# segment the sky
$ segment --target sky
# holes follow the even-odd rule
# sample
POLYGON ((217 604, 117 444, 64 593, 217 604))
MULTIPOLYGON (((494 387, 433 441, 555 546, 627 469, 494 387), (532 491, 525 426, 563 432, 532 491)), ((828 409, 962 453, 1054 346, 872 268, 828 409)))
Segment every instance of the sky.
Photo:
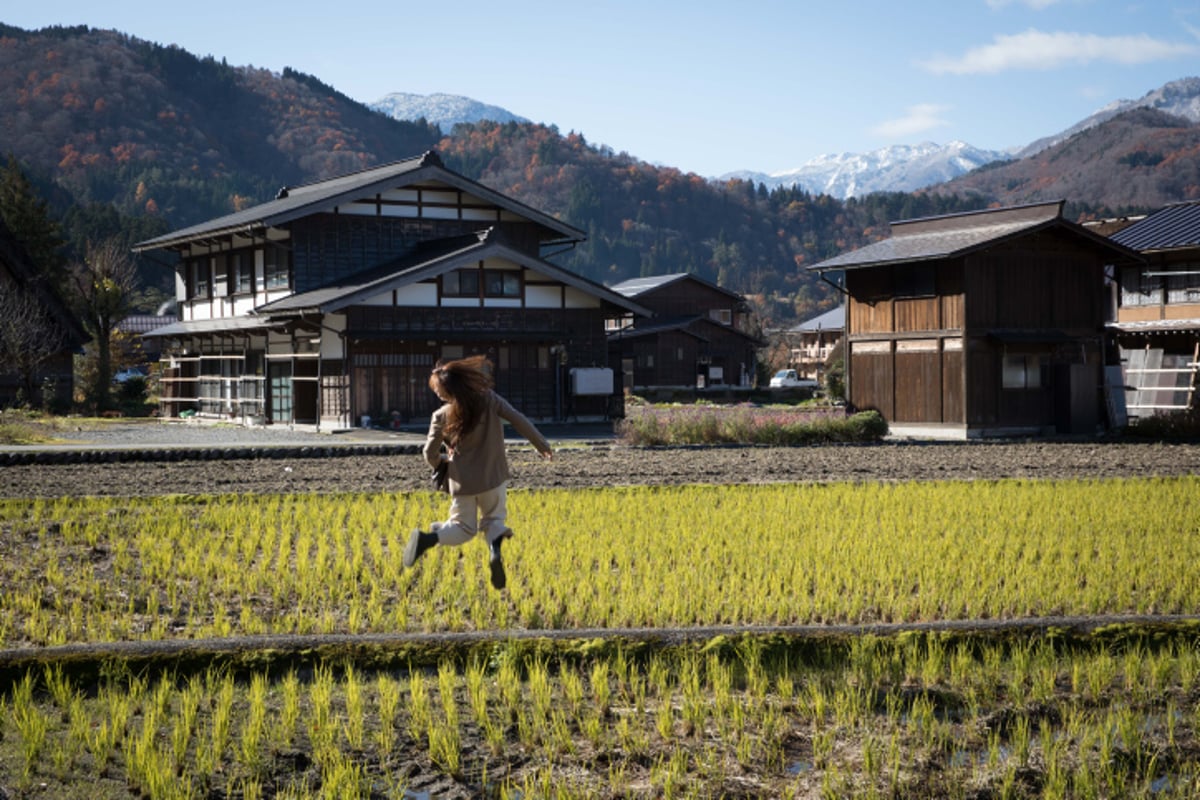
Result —
POLYGON ((53 25, 88 25, 278 73, 288 66, 316 77, 354 99, 370 104, 391 92, 456 94, 473 98, 655 164, 713 177, 740 170, 784 172, 822 154, 870 151, 891 145, 959 141, 994 151, 1019 146, 1066 129, 1112 101, 1136 99, 1172 80, 1200 75, 1200 2, 1193 0, 598 0, 497 0, 312 2, 308 0, 216 0, 178 5, 157 0, 38 0, 0 11, 0 22, 31 30, 53 25))

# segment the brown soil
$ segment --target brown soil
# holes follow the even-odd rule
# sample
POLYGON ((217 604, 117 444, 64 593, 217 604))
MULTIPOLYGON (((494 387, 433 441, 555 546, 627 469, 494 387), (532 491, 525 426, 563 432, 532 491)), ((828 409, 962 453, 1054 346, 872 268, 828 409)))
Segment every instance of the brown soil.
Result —
MULTIPOLYGON (((870 445, 783 448, 727 447, 641 448, 607 444, 586 446, 565 443, 550 462, 542 460, 528 447, 514 448, 510 453, 513 475, 512 488, 573 488, 630 485, 667 485, 697 483, 734 483, 871 481, 1107 478, 1131 476, 1170 476, 1200 474, 1200 444, 1043 442, 926 443, 905 442, 870 445)), ((411 454, 304 457, 193 461, 7 465, 0 468, 0 497, 49 497, 86 495, 135 496, 165 494, 410 491, 427 488, 428 471, 420 456, 411 454)))

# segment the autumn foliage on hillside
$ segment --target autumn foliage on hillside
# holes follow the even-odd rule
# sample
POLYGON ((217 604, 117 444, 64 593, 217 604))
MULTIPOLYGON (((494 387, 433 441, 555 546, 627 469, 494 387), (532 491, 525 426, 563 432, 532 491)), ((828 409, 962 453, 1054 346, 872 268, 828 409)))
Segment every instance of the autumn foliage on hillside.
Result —
POLYGON ((280 74, 251 66, 237 67, 114 32, 78 27, 26 31, 0 23, 0 146, 18 159, 67 223, 65 234, 78 244, 119 227, 131 242, 273 199, 278 189, 413 156, 436 147, 449 168, 587 232, 585 244, 555 257, 555 262, 606 285, 639 276, 689 272, 748 296, 769 326, 803 319, 838 303, 838 292, 805 268, 888 235, 891 221, 997 206, 1064 198, 1071 219, 1151 208, 1200 195, 1200 130, 1183 121, 1148 111, 1126 114, 1023 161, 986 167, 950 183, 918 193, 881 193, 846 201, 743 181, 713 181, 588 142, 582 134, 544 125, 482 122, 445 132, 429 124, 399 122, 371 110, 315 78, 286 68, 280 74))
POLYGON ((174 224, 190 224, 272 196, 280 185, 340 174, 430 148, 440 135, 435 127, 398 122, 371 111, 309 77, 289 70, 282 75, 251 67, 231 67, 210 57, 202 60, 175 46, 165 47, 114 32, 84 28, 49 28, 35 33, 0 25, 0 129, 6 150, 68 189, 79 203, 112 202, 125 214, 167 215, 174 224))
POLYGON ((1153 210, 1169 203, 1200 199, 1200 126, 1153 109, 1131 110, 1028 158, 972 172, 953 181, 928 189, 928 193, 975 196, 1006 205, 1065 199, 1088 217, 1153 210))

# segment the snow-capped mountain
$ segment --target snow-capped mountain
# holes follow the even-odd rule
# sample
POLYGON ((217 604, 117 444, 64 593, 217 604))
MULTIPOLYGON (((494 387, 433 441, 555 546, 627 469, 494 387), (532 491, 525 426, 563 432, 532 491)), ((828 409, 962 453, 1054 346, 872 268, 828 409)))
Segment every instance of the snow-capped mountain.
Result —
POLYGON ((530 121, 500 107, 479 102, 468 97, 438 93, 423 95, 395 91, 368 105, 372 108, 399 120, 413 121, 423 118, 428 122, 439 126, 443 133, 449 133, 456 123, 473 123, 482 120, 490 120, 501 123, 512 121, 522 123, 530 121))
POLYGON ((865 153, 845 153, 821 155, 806 162, 798 168, 778 173, 737 172, 723 175, 722 179, 738 178, 764 184, 769 188, 798 186, 813 194, 822 193, 842 199, 882 191, 911 191, 957 177, 984 164, 1012 158, 1012 154, 1004 151, 983 150, 959 141, 953 141, 945 145, 926 142, 914 146, 896 145, 865 153))
POLYGON ((1193 122, 1200 122, 1200 78, 1190 77, 1170 82, 1148 93, 1138 100, 1119 100, 1105 106, 1083 120, 1057 134, 1040 139, 1018 150, 1016 158, 1028 157, 1069 138, 1077 133, 1105 122, 1120 114, 1135 108, 1153 108, 1174 116, 1178 116, 1193 122))

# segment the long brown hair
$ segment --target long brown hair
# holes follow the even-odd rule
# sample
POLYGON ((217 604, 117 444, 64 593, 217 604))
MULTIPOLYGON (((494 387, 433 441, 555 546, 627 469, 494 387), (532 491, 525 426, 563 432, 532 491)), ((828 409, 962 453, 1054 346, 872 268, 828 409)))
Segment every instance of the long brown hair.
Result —
POLYGON ((485 356, 478 355, 437 364, 429 377, 429 387, 438 395, 445 398, 450 406, 445 432, 446 441, 453 447, 472 431, 481 419, 486 405, 486 395, 493 386, 490 364, 485 356))

